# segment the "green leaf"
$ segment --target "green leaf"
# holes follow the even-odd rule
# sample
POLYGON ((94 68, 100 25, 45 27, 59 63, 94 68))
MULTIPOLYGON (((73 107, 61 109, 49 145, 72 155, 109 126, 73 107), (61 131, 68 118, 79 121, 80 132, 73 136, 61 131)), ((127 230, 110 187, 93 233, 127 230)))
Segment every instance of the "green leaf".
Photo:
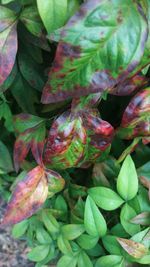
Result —
POLYGON ((67 18, 67 9, 68 1, 66 0, 45 0, 41 2, 41 0, 37 0, 37 4, 39 13, 43 22, 48 33, 49 34, 55 30, 63 26, 67 18))
POLYGON ((98 241, 99 237, 100 236, 91 236, 86 234, 82 234, 79 238, 78 236, 77 242, 81 248, 86 249, 84 250, 89 250, 93 248, 94 248, 98 241))
POLYGON ((103 237, 102 240, 103 244, 105 248, 110 254, 115 255, 122 255, 122 253, 119 245, 117 241, 117 236, 109 235, 107 235, 103 237))
POLYGON ((84 225, 74 224, 70 224, 62 226, 61 231, 62 235, 67 239, 69 240, 73 240, 80 236, 81 234, 85 232, 85 228, 84 225))
POLYGON ((52 239, 47 231, 42 227, 38 227, 36 230, 36 237, 40 244, 51 244, 52 243, 52 239))
POLYGON ((123 204, 124 200, 120 198, 120 197, 117 193, 110 189, 105 187, 93 187, 88 190, 88 193, 95 202, 99 207, 105 210, 114 210, 121 206, 123 204))
POLYGON ((97 236, 101 237, 105 235, 107 231, 107 227, 106 222, 103 216, 97 207, 95 203, 91 197, 89 196, 88 195, 85 206, 84 221, 85 228, 88 234, 93 236, 97 236))
POLYGON ((42 245, 38 246, 32 249, 31 252, 29 252, 27 256, 29 260, 37 262, 41 261, 46 258, 49 252, 50 248, 50 246, 48 245, 42 245))
POLYGON ((73 267, 76 267, 77 262, 78 258, 77 256, 71 255, 73 256, 68 255, 64 255, 66 256, 61 257, 57 264, 57 267, 71 267, 69 266, 73 267))
POLYGON ((25 220, 13 226, 12 232, 12 236, 15 238, 19 238, 25 234, 26 230, 27 230, 29 225, 29 221, 27 220, 25 220))
POLYGON ((123 257, 115 255, 107 255, 109 256, 104 256, 99 258, 96 263, 95 267, 107 267, 105 266, 112 267, 123 267, 125 266, 124 263, 123 257))
POLYGON ((79 254, 78 261, 78 267, 86 267, 84 266, 89 267, 93 267, 93 265, 88 255, 83 251, 79 254))
POLYGON ((9 132, 13 132, 14 131, 13 124, 13 119, 11 110, 9 106, 6 102, 2 102, 4 103, 0 103, 0 120, 3 118, 5 120, 4 125, 9 132))
POLYGON ((122 198, 123 198, 127 201, 133 199, 136 195, 138 191, 138 179, 134 163, 131 157, 132 156, 127 156, 123 163, 123 164, 120 171, 119 175, 117 179, 117 189, 122 198))
POLYGON ((150 260, 150 253, 146 255, 140 259, 136 260, 136 262, 138 262, 140 264, 148 264, 149 266, 150 260))
POLYGON ((63 235, 59 235, 58 239, 57 240, 57 244, 59 249, 63 254, 67 254, 72 253, 72 249, 70 244, 68 240, 69 239, 66 239, 63 235))
POLYGON ((138 225, 136 225, 130 222, 131 219, 136 216, 136 214, 135 210, 126 203, 123 207, 122 206, 120 217, 121 223, 126 232, 130 234, 131 236, 135 234, 140 231, 140 226, 138 225))
POLYGON ((59 225, 57 221, 54 217, 49 210, 42 210, 41 216, 42 218, 42 220, 46 228, 50 233, 55 234, 59 232, 59 225))
MULTIPOLYGON (((42 101, 44 103, 50 103, 63 100, 69 97, 75 97, 108 89, 113 87, 131 74, 131 73, 140 62, 143 55, 147 39, 148 25, 138 7, 137 2, 130 0, 126 0, 123 5, 122 2, 115 0, 108 0, 104 1, 90 0, 85 2, 80 8, 78 12, 72 17, 62 30, 61 39, 58 46, 54 63, 49 74, 49 80, 43 92, 42 101)), ((149 60, 147 57, 147 61, 149 64, 149 60)))
POLYGON ((7 173, 12 172, 14 168, 13 167, 12 160, 9 152, 7 148, 4 143, 3 144, 0 140, 0 173, 7 173))
POLYGON ((36 6, 28 6, 24 8, 21 14, 20 19, 24 24, 29 31, 33 34, 39 37, 42 35, 43 29, 44 28, 37 10, 36 6))

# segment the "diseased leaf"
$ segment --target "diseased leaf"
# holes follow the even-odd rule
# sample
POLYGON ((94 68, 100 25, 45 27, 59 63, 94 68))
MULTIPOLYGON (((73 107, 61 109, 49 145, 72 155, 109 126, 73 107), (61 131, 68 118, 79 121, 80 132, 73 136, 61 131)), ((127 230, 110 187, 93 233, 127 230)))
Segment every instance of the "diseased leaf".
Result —
POLYGON ((48 191, 48 186, 47 181, 44 170, 42 167, 38 166, 37 167, 31 170, 26 176, 23 180, 18 183, 12 195, 12 197, 9 203, 8 204, 3 220, 1 224, 3 226, 10 224, 15 224, 29 217, 39 209, 45 201, 47 197, 48 191))
POLYGON ((16 30, 17 22, 17 18, 14 12, 11 10, 3 6, 0 6, 0 67, 0 85, 4 84, 3 83, 7 78, 11 72, 13 68, 15 61, 17 50, 18 45, 17 44, 17 34, 16 30))
POLYGON ((17 132, 19 129, 20 133, 15 142, 14 149, 14 160, 15 168, 18 172, 20 165, 27 155, 30 149, 31 149, 33 155, 38 164, 42 164, 42 157, 45 141, 45 136, 46 132, 45 125, 45 120, 32 115, 24 114, 20 114, 19 116, 15 117, 16 122, 17 132), (26 124, 26 120, 28 120, 28 129, 26 124))
POLYGON ((148 249, 141 243, 135 242, 131 240, 121 238, 117 238, 117 239, 119 243, 128 254, 135 258, 141 258, 147 254, 148 253, 148 249))
POLYGON ((65 181, 57 172, 50 170, 46 170, 46 174, 48 182, 48 196, 51 197, 57 193, 63 190, 65 186, 65 181))
MULTIPOLYGON (((82 5, 79 10, 69 21, 63 29, 61 33, 61 40, 58 46, 54 63, 49 74, 49 79, 44 89, 42 99, 42 103, 50 103, 63 100, 69 97, 77 97, 82 95, 86 95, 90 93, 101 92, 114 86, 128 77, 141 60, 144 52, 148 29, 146 21, 142 13, 143 11, 138 8, 137 2, 130 0, 124 2, 115 0, 115 1, 109 0, 105 1, 89 0, 82 5)), ((149 64, 149 59, 146 60, 149 64)))
POLYGON ((117 181, 117 188, 118 192, 121 196, 123 198, 127 201, 133 199, 136 195, 138 191, 138 179, 134 163, 130 155, 128 155, 124 161, 118 176, 117 181))
POLYGON ((25 7, 21 14, 20 19, 24 24, 29 31, 36 36, 40 36, 39 37, 42 35, 44 28, 38 13, 38 11, 36 7, 37 6, 28 6, 26 7, 25 7))
POLYGON ((0 87, 0 92, 5 92, 11 85, 14 81, 17 74, 18 69, 17 68, 17 64, 14 64, 14 65, 11 72, 7 78, 4 82, 0 87))
POLYGON ((150 212, 143 212, 139 214, 131 219, 131 222, 135 224, 146 225, 150 225, 150 212))
POLYGON ((149 132, 150 122, 150 88, 146 88, 134 96, 124 112, 120 128, 118 130, 118 136, 121 138, 127 139, 131 139, 135 137, 146 137, 150 136, 150 130, 149 132))
POLYGON ((97 207, 95 203, 91 197, 89 196, 88 196, 86 201, 85 208, 84 219, 84 223, 86 231, 89 235, 102 237, 103 236, 106 234, 107 229, 107 225, 105 220, 103 216, 97 207))
POLYGON ((124 200, 114 191, 108 188, 104 187, 93 187, 88 190, 88 193, 90 196, 95 202, 99 207, 105 210, 114 210, 121 206, 124 202, 124 200))
POLYGON ((43 22, 48 33, 49 34, 55 30, 63 26, 66 21, 67 17, 67 11, 68 1, 66 0, 56 0, 50 1, 52 0, 46 0, 43 2, 42 2, 39 0, 37 0, 37 4, 39 13, 43 22))

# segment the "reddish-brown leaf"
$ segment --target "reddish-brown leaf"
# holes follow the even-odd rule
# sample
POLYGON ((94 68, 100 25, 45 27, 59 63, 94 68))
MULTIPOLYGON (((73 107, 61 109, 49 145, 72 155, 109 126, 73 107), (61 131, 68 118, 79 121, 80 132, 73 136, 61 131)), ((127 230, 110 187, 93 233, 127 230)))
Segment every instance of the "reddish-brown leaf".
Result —
POLYGON ((33 169, 28 173, 27 174, 23 180, 18 183, 15 190, 12 195, 12 197, 7 207, 3 220, 1 224, 3 226, 11 224, 15 224, 29 217, 39 209, 45 201, 47 197, 48 193, 48 184, 44 169, 42 167, 38 166, 37 167, 33 169))
POLYGON ((3 83, 7 78, 11 72, 14 65, 17 51, 18 44, 17 43, 17 33, 16 29, 17 23, 15 14, 9 9, 5 7, 0 6, 0 13, 1 17, 0 24, 0 85, 4 84, 3 83))

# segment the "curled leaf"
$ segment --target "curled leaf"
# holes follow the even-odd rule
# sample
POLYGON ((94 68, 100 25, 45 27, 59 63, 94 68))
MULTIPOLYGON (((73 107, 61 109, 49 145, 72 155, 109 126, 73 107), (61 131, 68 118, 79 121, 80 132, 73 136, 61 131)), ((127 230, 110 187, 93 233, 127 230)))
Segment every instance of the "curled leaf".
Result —
POLYGON ((37 167, 31 170, 25 177, 25 178, 18 183, 12 195, 12 197, 9 203, 8 204, 3 220, 1 224, 3 226, 10 224, 15 224, 29 217, 39 209, 45 201, 47 197, 48 193, 48 185, 47 180, 44 169, 42 167, 38 166, 37 167))

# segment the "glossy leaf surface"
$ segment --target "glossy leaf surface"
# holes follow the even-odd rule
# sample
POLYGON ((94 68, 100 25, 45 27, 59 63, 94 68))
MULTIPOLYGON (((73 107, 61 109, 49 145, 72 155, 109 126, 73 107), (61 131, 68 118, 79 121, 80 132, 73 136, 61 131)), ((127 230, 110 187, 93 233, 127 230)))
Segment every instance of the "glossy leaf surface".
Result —
POLYGON ((116 85, 118 81, 121 81, 130 75, 129 74, 139 63, 144 52, 145 43, 147 39, 147 25, 135 1, 128 0, 122 6, 121 1, 111 1, 100 2, 96 0, 90 0, 81 6, 79 11, 72 17, 62 31, 61 36, 61 40, 58 46, 54 64, 49 74, 49 80, 44 89, 42 100, 43 103, 49 103, 63 100, 69 97, 85 95, 89 93, 101 91, 105 90, 116 85))

